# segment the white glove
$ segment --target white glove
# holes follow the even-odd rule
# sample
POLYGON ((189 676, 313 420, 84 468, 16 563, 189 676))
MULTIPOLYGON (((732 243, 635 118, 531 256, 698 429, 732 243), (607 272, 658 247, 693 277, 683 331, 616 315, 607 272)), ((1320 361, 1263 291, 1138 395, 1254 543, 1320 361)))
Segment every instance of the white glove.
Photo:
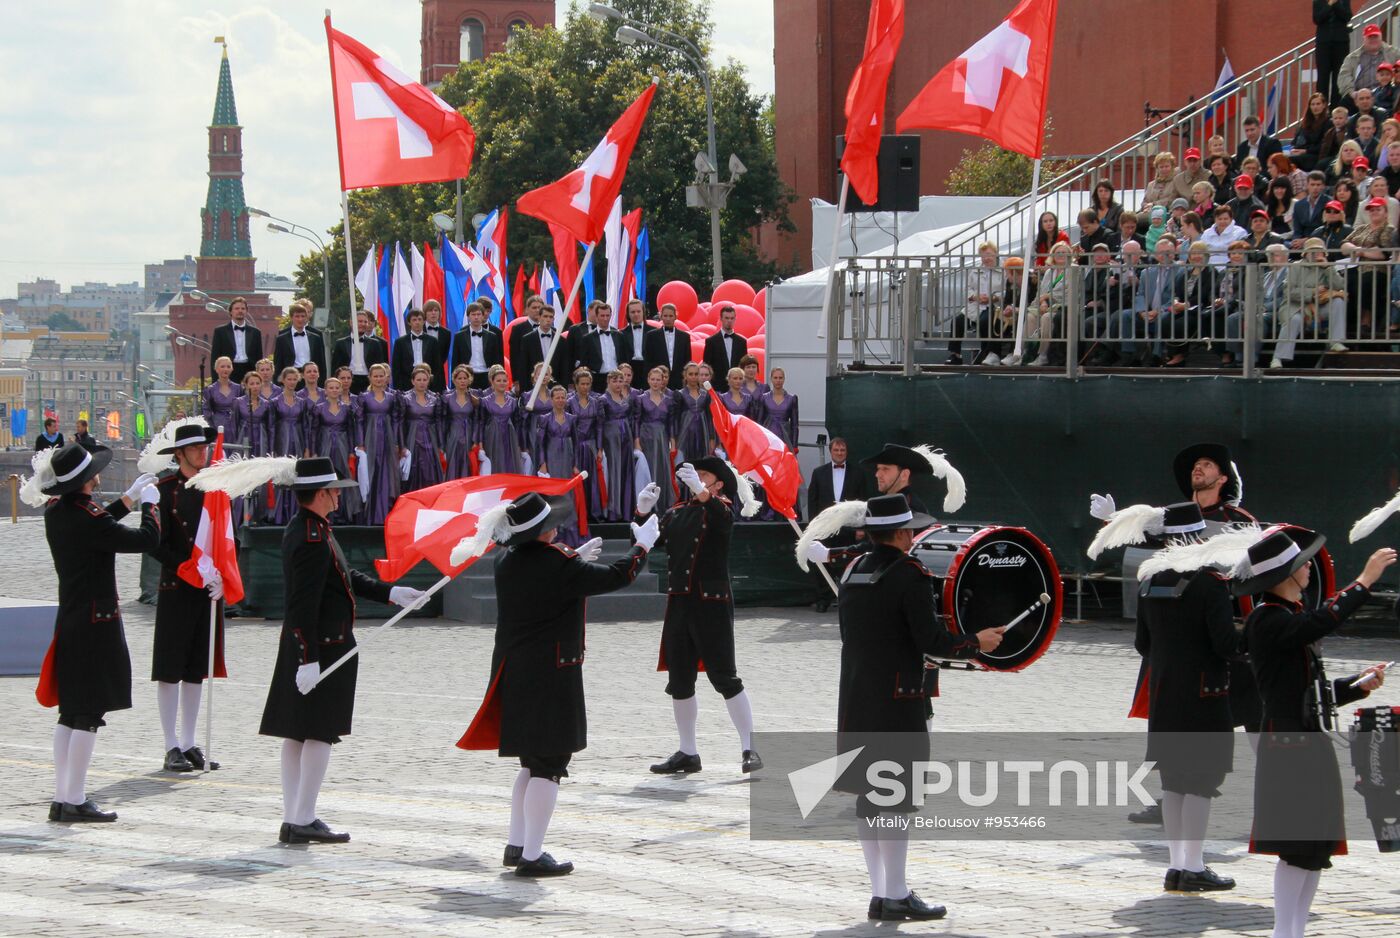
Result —
POLYGON ((315 687, 319 679, 321 669, 318 662, 311 662, 298 667, 296 674, 296 684, 300 693, 307 694, 315 687))
POLYGON ((1090 515, 1096 519, 1106 521, 1116 512, 1116 505, 1112 495, 1104 495, 1092 494, 1090 504, 1090 515))
POLYGON ((367 454, 365 449, 361 446, 358 446, 353 449, 359 458, 365 458, 367 454))
POLYGON ((545 478, 551 478, 547 468, 541 468, 536 474, 538 477, 545 478))
POLYGON ((696 469, 690 463, 686 463, 676 470, 676 479, 686 485, 693 493, 697 495, 702 492, 705 488, 699 477, 696 469))
POLYGON ((211 576, 206 585, 210 598, 217 601, 223 598, 224 594, 224 587, 222 581, 221 575, 216 569, 211 572, 211 576))
POLYGON ((819 541, 813 541, 808 546, 806 553, 806 559, 810 562, 823 564, 828 563, 831 551, 819 541))
POLYGON ((652 511, 658 501, 660 494, 660 489, 659 485, 655 483, 651 483, 643 488, 637 497, 636 509, 639 514, 646 514, 652 511))
POLYGON ((144 489, 147 485, 155 483, 157 479, 156 475, 149 473, 142 473, 136 478, 125 492, 123 497, 133 502, 137 500, 144 489))
POLYGON ((160 495, 159 490, 155 484, 147 484, 140 492, 140 500, 143 505, 158 505, 160 500, 160 495))
POLYGON ((577 554, 586 562, 590 563, 596 561, 601 554, 602 550, 602 537, 594 537, 581 545, 577 549, 577 554))
POLYGON ((635 522, 631 522, 631 528, 636 544, 649 552, 659 538, 659 523, 656 515, 651 515, 644 524, 639 525, 635 522))
POLYGON ((392 604, 402 607, 408 607, 424 595, 425 591, 403 586, 395 586, 391 588, 389 599, 392 604))

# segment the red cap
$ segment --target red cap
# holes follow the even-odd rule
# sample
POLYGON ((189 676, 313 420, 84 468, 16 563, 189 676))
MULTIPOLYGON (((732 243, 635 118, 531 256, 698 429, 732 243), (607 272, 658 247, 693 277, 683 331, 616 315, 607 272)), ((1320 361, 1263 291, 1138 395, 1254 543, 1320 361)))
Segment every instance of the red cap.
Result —
POLYGON ((1376 71, 1386 70, 1387 71, 1394 71, 1394 66, 1390 63, 1382 60, 1376 67, 1376 71))
POLYGON ((1344 211, 1344 205, 1339 201, 1335 200, 1331 200, 1324 205, 1324 210, 1331 211, 1336 211, 1340 212, 1344 211))
POLYGON ((1381 197, 1373 197, 1366 202, 1366 208, 1380 208, 1384 209, 1389 207, 1386 199, 1381 197))
POLYGON ((1382 34, 1381 28, 1375 24, 1370 24, 1365 27, 1363 31, 1363 36, 1367 38, 1374 37, 1380 37, 1382 34))
POLYGON ((1267 211, 1262 209, 1257 209, 1251 213, 1250 218, 1263 218, 1268 221, 1270 217, 1267 211))
POLYGON ((1353 169, 1357 168, 1370 169, 1371 167, 1368 159, 1362 155, 1354 159, 1351 165, 1353 169))
POLYGON ((1236 179, 1234 183, 1234 188, 1252 188, 1254 185, 1254 181, 1252 176, 1248 174, 1240 174, 1236 179))
POLYGON ((1184 156, 1184 159, 1195 159, 1199 160, 1201 157, 1201 152, 1199 148, 1195 147, 1191 147, 1186 149, 1184 156))

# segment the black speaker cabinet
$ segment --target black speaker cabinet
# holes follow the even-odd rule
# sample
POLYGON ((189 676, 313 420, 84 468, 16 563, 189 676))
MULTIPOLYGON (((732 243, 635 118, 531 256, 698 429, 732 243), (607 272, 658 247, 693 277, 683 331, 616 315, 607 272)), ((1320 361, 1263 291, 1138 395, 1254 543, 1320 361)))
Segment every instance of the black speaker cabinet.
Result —
MULTIPOLYGON (((898 135, 888 134, 882 136, 878 157, 879 190, 877 203, 872 205, 863 202, 853 188, 849 189, 845 206, 845 212, 915 212, 919 209, 920 171, 920 137, 916 135, 898 135)), ((837 166, 845 149, 845 136, 840 134, 837 138, 837 166)))

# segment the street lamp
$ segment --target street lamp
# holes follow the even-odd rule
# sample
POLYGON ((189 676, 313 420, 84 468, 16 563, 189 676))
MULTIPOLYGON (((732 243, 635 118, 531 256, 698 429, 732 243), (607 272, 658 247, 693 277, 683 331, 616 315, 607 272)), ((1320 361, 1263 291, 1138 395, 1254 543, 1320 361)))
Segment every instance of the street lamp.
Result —
POLYGON ((253 215, 270 219, 266 229, 270 232, 291 234, 315 244, 319 249, 323 264, 323 303, 328 318, 330 313, 329 266, 328 251, 324 242, 314 230, 273 215, 257 208, 246 206, 247 211, 253 215))

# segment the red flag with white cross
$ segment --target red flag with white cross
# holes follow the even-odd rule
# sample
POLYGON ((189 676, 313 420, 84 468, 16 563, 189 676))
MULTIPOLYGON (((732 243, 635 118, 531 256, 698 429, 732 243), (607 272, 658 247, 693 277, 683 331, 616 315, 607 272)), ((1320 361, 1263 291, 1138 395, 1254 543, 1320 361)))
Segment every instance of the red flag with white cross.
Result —
POLYGON ((987 138, 1004 148, 1038 159, 1043 155, 1044 125, 1054 32, 1058 0, 1022 0, 1000 24, 933 77, 897 119, 898 133, 914 129, 947 129, 987 138))

